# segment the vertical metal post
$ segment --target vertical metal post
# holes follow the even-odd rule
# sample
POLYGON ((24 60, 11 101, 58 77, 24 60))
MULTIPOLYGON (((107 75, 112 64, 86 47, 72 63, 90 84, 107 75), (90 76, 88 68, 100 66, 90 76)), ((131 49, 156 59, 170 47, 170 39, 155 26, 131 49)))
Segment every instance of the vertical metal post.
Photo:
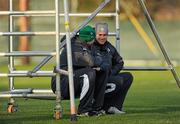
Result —
POLYGON ((143 0, 138 0, 143 11, 145 15, 149 25, 157 41, 160 48, 167 63, 171 69, 171 71, 176 81, 179 88, 180 88, 180 80, 176 71, 174 68, 173 64, 172 64, 170 59, 165 48, 159 35, 153 22, 151 18, 145 5, 143 0))
POLYGON ((116 0, 116 4, 115 2, 116 6, 116 48, 120 54, 120 32, 119 19, 119 10, 120 12, 119 7, 119 0, 116 0))
MULTIPOLYGON (((56 69, 59 69, 60 67, 60 50, 59 48, 60 44, 59 39, 60 41, 59 35, 60 31, 59 22, 59 0, 55 0, 55 9, 56 13, 55 18, 56 34, 56 69)), ((60 119, 62 116, 62 111, 61 102, 61 98, 60 83, 60 77, 59 73, 57 73, 56 78, 56 102, 55 111, 54 115, 55 119, 60 119)))
MULTIPOLYGON (((9 73, 14 70, 14 59, 11 55, 8 59, 8 63, 9 73)), ((13 32, 13 16, 11 15, 9 15, 8 21, 9 23, 8 28, 9 32, 13 32)), ((13 52, 13 36, 9 36, 8 53, 9 52, 13 52)), ((11 92, 14 88, 14 77, 9 77, 9 89, 11 92)), ((9 0, 9 11, 12 12, 13 10, 13 1, 11 0, 9 0)), ((9 106, 11 103, 11 105, 15 104, 15 102, 14 98, 10 98, 9 100, 9 104, 8 102, 9 106)))
POLYGON ((71 116, 71 121, 75 121, 77 120, 76 113, 75 101, 74 88, 73 74, 72 61, 72 57, 71 42, 70 34, 69 21, 69 12, 68 1, 66 0, 64 0, 64 5, 65 21, 66 37, 67 54, 68 64, 69 80, 69 86, 70 96, 71 116))

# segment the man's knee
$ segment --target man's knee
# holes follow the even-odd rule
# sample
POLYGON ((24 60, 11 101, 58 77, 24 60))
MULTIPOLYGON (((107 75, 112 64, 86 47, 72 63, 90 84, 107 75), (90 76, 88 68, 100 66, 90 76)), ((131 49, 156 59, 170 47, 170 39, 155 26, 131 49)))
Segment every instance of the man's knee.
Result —
POLYGON ((133 75, 129 72, 124 72, 120 73, 117 75, 123 79, 123 82, 127 82, 131 84, 133 81, 133 75))
POLYGON ((130 72, 126 72, 127 79, 130 84, 132 84, 133 80, 133 76, 130 72))

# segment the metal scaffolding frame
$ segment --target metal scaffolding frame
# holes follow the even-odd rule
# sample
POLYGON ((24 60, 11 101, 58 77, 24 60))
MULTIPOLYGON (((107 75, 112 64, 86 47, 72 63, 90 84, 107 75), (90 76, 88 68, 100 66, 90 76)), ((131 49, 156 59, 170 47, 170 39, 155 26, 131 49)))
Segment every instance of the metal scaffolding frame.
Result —
MULTIPOLYGON (((70 84, 70 91, 71 113, 71 121, 77 121, 76 115, 75 102, 74 98, 73 75, 72 64, 72 60, 71 56, 68 56, 68 71, 62 70, 60 68, 60 51, 66 44, 67 46, 68 53, 71 53, 71 46, 70 39, 76 35, 82 27, 86 26, 94 17, 99 16, 108 16, 110 17, 119 15, 118 14, 112 13, 98 13, 112 0, 104 0, 96 10, 92 13, 69 13, 68 3, 67 0, 64 0, 64 13, 59 13, 59 0, 55 0, 55 10, 53 11, 13 11, 13 4, 12 0, 9 0, 9 11, 0 11, 0 15, 8 15, 9 19, 9 32, 0 32, 0 36, 8 36, 9 39, 8 52, 0 52, 0 57, 8 57, 8 65, 9 73, 0 73, 0 77, 9 77, 9 91, 0 92, 0 98, 9 98, 9 101, 7 111, 10 113, 17 111, 17 106, 14 98, 22 98, 45 99, 56 99, 56 105, 54 111, 54 118, 59 120, 62 116, 61 98, 60 91, 60 74, 64 74, 69 76, 70 84), (17 16, 55 16, 55 23, 56 31, 52 32, 14 32, 13 27, 13 17, 17 16), (47 35, 45 36, 51 35, 55 35, 56 39, 56 49, 54 52, 42 51, 13 51, 13 36, 36 36, 38 35, 47 35), (47 89, 34 89, 30 88, 26 89, 15 89, 14 84, 14 78, 17 77, 51 77, 56 75, 56 95, 51 90, 47 89), (44 60, 31 71, 27 70, 15 70, 14 63, 14 57, 18 57, 21 56, 48 56, 44 60), (77 29, 70 33, 69 26, 69 16, 79 16, 88 17, 77 29), (51 71, 39 71, 41 67, 47 63, 54 55, 56 58, 56 68, 55 72, 51 71), (65 26, 66 32, 60 32, 59 17, 65 16, 65 26), (60 35, 66 35, 67 39, 60 44, 60 35)), ((115 33, 110 33, 111 37, 117 34, 115 33)))
MULTIPOLYGON (((119 0, 116 0, 115 5, 116 3, 116 8, 114 13, 98 13, 112 0, 104 0, 96 10, 92 13, 69 13, 67 0, 64 0, 64 9, 65 13, 59 13, 59 0, 55 0, 55 11, 27 11, 23 12, 19 11, 13 11, 12 0, 9 0, 9 11, 0 11, 0 15, 9 15, 9 32, 0 32, 0 36, 9 36, 9 41, 8 52, 0 52, 0 57, 9 57, 8 65, 9 69, 9 73, 0 73, 0 77, 9 77, 9 91, 0 93, 0 98, 9 98, 8 108, 8 112, 11 113, 17 110, 16 105, 14 98, 27 98, 52 99, 56 98, 56 102, 55 111, 54 115, 55 119, 60 119, 62 115, 61 100, 60 90, 59 88, 60 74, 64 74, 69 75, 71 96, 70 95, 71 103, 71 120, 74 121, 76 120, 76 113, 74 99, 73 80, 73 76, 72 63, 71 56, 68 57, 68 71, 62 70, 59 67, 60 64, 59 59, 60 51, 66 44, 68 49, 68 53, 71 53, 70 39, 76 35, 82 27, 86 26, 95 16, 110 17, 115 17, 116 27, 116 32, 109 32, 109 36, 116 36, 116 47, 120 53, 120 34, 119 15, 120 11, 119 6, 119 0), (14 32, 13 27, 13 16, 55 16, 56 31, 52 32, 14 32), (26 51, 28 52, 13 51, 13 36, 36 36, 39 35, 56 35, 56 49, 54 52, 42 51, 26 51), (51 77, 56 75, 56 90, 56 94, 53 94, 51 90, 43 89, 14 89, 14 77, 51 77), (48 56, 32 70, 31 71, 15 70, 14 65, 14 57, 18 56, 48 56), (88 17, 77 29, 70 33, 69 28, 69 16, 88 17), (54 56, 56 56, 56 72, 50 71, 38 71, 54 56), (65 16, 65 26, 66 32, 60 32, 59 19, 60 16, 65 16), (59 35, 66 35, 67 39, 61 43, 60 43, 59 35)), ((145 14, 147 20, 156 38, 160 48, 169 67, 124 67, 124 70, 143 70, 154 71, 171 70, 172 73, 179 87, 180 87, 180 81, 178 76, 169 58, 160 38, 152 21, 151 17, 150 17, 143 0, 138 0, 142 9, 145 14)))
POLYGON ((170 70, 175 79, 178 86, 180 89, 180 79, 175 69, 175 68, 172 63, 169 56, 168 55, 166 50, 160 37, 160 36, 157 31, 154 23, 153 22, 151 17, 148 11, 144 2, 144 0, 138 0, 139 3, 145 16, 152 31, 155 37, 161 51, 168 66, 169 67, 164 67, 166 68, 163 70, 167 70, 165 69, 168 68, 168 70, 170 70))

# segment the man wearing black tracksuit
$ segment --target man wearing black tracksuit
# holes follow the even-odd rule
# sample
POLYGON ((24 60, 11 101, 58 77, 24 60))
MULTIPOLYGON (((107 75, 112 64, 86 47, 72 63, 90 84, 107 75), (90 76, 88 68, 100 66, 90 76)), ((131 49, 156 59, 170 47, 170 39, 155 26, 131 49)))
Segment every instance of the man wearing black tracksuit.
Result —
POLYGON ((96 32, 96 39, 91 47, 91 51, 92 51, 94 56, 102 59, 102 61, 111 67, 110 74, 109 78, 108 76, 108 81, 105 92, 104 104, 103 108, 107 113, 114 114, 120 114, 124 113, 122 110, 124 101, 129 88, 130 88, 131 84, 132 84, 133 78, 132 74, 128 72, 124 72, 118 73, 122 70, 124 63, 122 58, 117 51, 114 46, 110 44, 107 40, 108 30, 108 25, 105 23, 97 23, 95 28, 96 32))
MULTIPOLYGON (((72 49, 72 59, 74 75, 74 85, 75 97, 80 97, 80 102, 78 108, 78 114, 81 115, 85 116, 85 115, 89 116, 93 115, 100 114, 101 110, 103 106, 104 98, 104 94, 107 82, 109 72, 108 71, 107 66, 103 65, 103 62, 97 58, 94 58, 91 53, 87 46, 87 43, 85 43, 93 40, 93 37, 88 37, 92 35, 93 35, 95 39, 95 32, 92 31, 90 27, 85 27, 84 29, 80 30, 79 34, 79 38, 78 36, 72 39, 71 43, 72 49), (95 67, 100 67, 102 71, 96 71, 95 67)), ((61 94, 63 99, 69 99, 69 89, 68 76, 62 75, 61 76, 61 94)), ((60 58, 60 68, 66 70, 67 70, 67 51, 66 46, 61 53, 60 58)), ((54 93, 56 89, 56 84, 55 77, 53 77, 52 80, 52 89, 54 93)))

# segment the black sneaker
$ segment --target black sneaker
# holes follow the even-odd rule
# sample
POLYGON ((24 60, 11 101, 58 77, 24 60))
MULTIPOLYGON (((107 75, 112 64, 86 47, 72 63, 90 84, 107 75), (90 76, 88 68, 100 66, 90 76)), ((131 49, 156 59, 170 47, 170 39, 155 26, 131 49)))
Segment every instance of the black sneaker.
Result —
POLYGON ((89 112, 84 112, 86 113, 79 113, 78 112, 77 117, 88 117, 89 116, 89 112))
POLYGON ((105 115, 105 111, 103 110, 94 111, 96 110, 92 111, 88 113, 90 117, 91 116, 95 116, 99 117, 100 116, 105 115))

